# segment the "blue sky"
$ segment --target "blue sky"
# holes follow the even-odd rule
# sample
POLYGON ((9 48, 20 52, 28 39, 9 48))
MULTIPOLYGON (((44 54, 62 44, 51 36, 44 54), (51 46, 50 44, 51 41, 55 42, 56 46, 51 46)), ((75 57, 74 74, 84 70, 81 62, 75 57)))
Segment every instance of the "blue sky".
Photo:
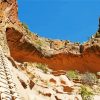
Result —
POLYGON ((19 12, 19 18, 20 20, 28 25, 30 30, 37 33, 41 36, 53 39, 69 40, 75 42, 82 42, 86 41, 89 37, 97 31, 98 27, 98 19, 100 15, 100 0, 18 0, 19 12))

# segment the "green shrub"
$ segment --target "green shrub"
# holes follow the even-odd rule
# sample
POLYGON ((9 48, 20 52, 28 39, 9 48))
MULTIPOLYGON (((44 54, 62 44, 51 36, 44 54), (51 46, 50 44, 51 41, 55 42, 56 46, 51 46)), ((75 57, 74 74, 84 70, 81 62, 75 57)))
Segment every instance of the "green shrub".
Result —
POLYGON ((43 46, 44 42, 43 44, 43 41, 37 40, 34 42, 40 46, 43 46))
POLYGON ((26 23, 22 22, 23 27, 27 30, 28 30, 28 25, 26 23))
POLYGON ((71 80, 76 79, 78 79, 79 75, 78 71, 71 70, 66 72, 66 76, 71 80))
POLYGON ((48 66, 45 64, 39 63, 38 62, 36 67, 40 69, 45 73, 46 73, 50 70, 48 70, 48 66))
POLYGON ((80 44, 80 42, 76 42, 73 44, 78 45, 80 44))
POLYGON ((81 77, 82 83, 86 84, 91 85, 95 84, 97 82, 97 78, 95 74, 93 73, 86 72, 84 75, 83 73, 81 77))
POLYGON ((33 33, 29 31, 28 25, 26 23, 22 23, 22 26, 25 28, 28 35, 31 36, 33 35, 33 33))
POLYGON ((80 90, 80 94, 81 94, 83 100, 93 100, 93 94, 91 88, 88 86, 82 85, 80 90))
POLYGON ((100 38, 100 32, 97 32, 95 35, 96 38, 100 38))
POLYGON ((66 45, 71 42, 67 40, 65 40, 65 43, 66 45))

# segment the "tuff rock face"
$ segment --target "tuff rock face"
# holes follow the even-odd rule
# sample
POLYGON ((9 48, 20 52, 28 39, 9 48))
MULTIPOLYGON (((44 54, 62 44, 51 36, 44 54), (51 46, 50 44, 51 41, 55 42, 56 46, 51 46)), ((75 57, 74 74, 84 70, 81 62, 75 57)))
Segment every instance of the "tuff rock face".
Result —
MULTIPOLYGON (((82 84, 83 86, 85 82, 81 83, 83 80, 79 78, 78 80, 72 80, 67 76, 66 75, 66 71, 71 70, 76 70, 80 72, 83 72, 77 75, 82 78, 82 73, 87 72, 87 71, 91 72, 95 72, 95 73, 100 71, 100 33, 99 29, 94 36, 86 42, 82 44, 78 43, 73 43, 69 41, 55 40, 53 40, 41 37, 34 33, 30 32, 28 28, 24 24, 19 21, 18 16, 18 10, 17 1, 15 0, 0 0, 0 65, 2 65, 0 68, 0 100, 6 100, 9 96, 10 100, 15 100, 16 97, 17 99, 18 100, 74 100, 82 100, 82 96, 80 94, 80 89, 82 84), (6 85, 10 88, 6 90, 2 86, 2 84, 5 85, 4 82, 5 80, 8 82, 6 85), (2 87, 5 91, 9 91, 9 94, 6 94, 7 93, 1 90, 2 87), (1 81, 2 75, 5 75, 2 77, 6 77, 4 81, 3 79, 1 81), (12 86, 12 83, 14 87, 10 87, 8 86, 12 86), (16 87, 14 84, 15 83, 16 83, 16 87), (10 80, 11 84, 9 82, 10 80), (2 68, 3 65, 3 70, 2 68), (9 71, 9 76, 8 74, 9 71)), ((92 88, 94 95, 94 100, 99 100, 100 96, 100 76, 98 73, 98 84, 92 84, 92 88)), ((93 81, 95 80, 93 77, 93 81)), ((91 75, 93 76, 94 74, 91 75)), ((89 82, 91 81, 90 79, 89 82)))
MULTIPOLYGON (((6 9, 8 7, 12 6, 11 10, 10 8, 10 12, 8 15, 8 20, 6 27, 6 35, 7 41, 10 51, 11 55, 16 61, 25 62, 27 61, 32 62, 39 62, 48 64, 49 67, 55 70, 63 69, 64 70, 69 70, 74 69, 78 70, 82 72, 89 71, 95 72, 100 71, 100 37, 93 36, 93 38, 82 44, 77 43, 73 43, 69 41, 53 40, 48 39, 37 36, 39 35, 33 34, 27 29, 24 26, 18 19, 18 14, 17 16, 18 9, 17 5, 16 0, 7 0, 1 2, 0 7, 2 7, 2 9, 6 9)), ((96 34, 100 34, 98 31, 96 34)))
POLYGON ((0 0, 0 9, 2 9, 4 11, 6 8, 11 6, 12 4, 12 7, 10 11, 9 13, 8 11, 8 16, 7 16, 12 23, 15 23, 18 18, 18 12, 17 14, 18 8, 16 0, 0 0))

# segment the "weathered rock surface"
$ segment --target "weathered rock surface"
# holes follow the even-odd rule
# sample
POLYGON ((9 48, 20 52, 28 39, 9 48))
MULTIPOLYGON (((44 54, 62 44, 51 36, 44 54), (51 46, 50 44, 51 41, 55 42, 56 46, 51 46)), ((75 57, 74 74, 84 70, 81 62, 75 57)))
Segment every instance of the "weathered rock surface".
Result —
POLYGON ((35 62, 39 62, 48 64, 50 68, 54 69, 55 70, 63 69, 64 70, 68 70, 75 69, 83 72, 86 71, 90 71, 95 72, 100 71, 100 37, 96 38, 95 37, 91 39, 87 42, 81 45, 82 44, 76 43, 72 43, 68 41, 53 40, 42 38, 37 35, 33 34, 33 36, 29 30, 24 28, 24 27, 18 19, 17 12, 17 7, 16 0, 8 0, 8 4, 7 2, 3 2, 4 8, 8 6, 13 4, 13 7, 9 15, 9 21, 7 24, 6 30, 7 42, 9 46, 11 55, 15 60, 22 62, 28 61, 35 62), (13 21, 15 22, 12 22, 13 21))
POLYGON ((47 44, 41 40, 44 43, 40 46, 36 46, 39 44, 36 44, 33 42, 37 40, 30 39, 32 40, 28 39, 28 36, 22 35, 24 34, 13 28, 8 28, 6 33, 7 35, 7 39, 11 53, 11 56, 16 60, 22 62, 28 61, 35 62, 39 62, 48 64, 50 68, 54 69, 55 70, 61 70, 59 69, 68 70, 75 69, 83 72, 86 71, 90 71, 95 72, 100 71, 100 38, 96 39, 92 39, 89 41, 83 44, 82 46, 79 44, 70 43, 66 44, 66 46, 64 45, 65 41, 63 42, 60 41, 60 44, 56 41, 52 41, 53 46, 50 47, 48 44, 50 44, 50 39, 47 43, 47 44), (59 49, 59 46, 58 47, 58 49, 55 50, 56 47, 58 45, 62 45, 62 48, 63 49, 59 49), (93 40, 94 42, 94 43, 92 42, 93 40), (56 44, 57 43, 58 43, 57 45, 56 44))
MULTIPOLYGON (((28 100, 70 100, 68 99, 73 100, 71 99, 78 100, 82 100, 82 98, 80 94, 80 89, 82 84, 80 79, 78 83, 68 79, 67 77, 66 70, 77 70, 83 72, 89 71, 94 72, 99 72, 100 70, 100 31, 96 32, 96 33, 91 39, 86 42, 82 44, 77 43, 73 43, 69 41, 53 40, 41 37, 35 34, 32 34, 25 25, 18 20, 18 9, 17 5, 16 0, 0 0, 0 62, 1 66, 0 73, 0 93, 0 100, 9 99, 28 100), (4 85, 9 86, 5 89, 4 85), (37 62, 35 63, 30 63, 32 62, 37 62), (6 83, 3 82, 6 81, 6 83)), ((94 98, 95 100, 99 100, 97 99, 100 98, 100 92, 99 85, 94 83, 93 87, 91 88, 95 91, 94 98)), ((78 75, 81 76, 82 73, 78 75)), ((98 81, 100 80, 98 76, 98 81)))

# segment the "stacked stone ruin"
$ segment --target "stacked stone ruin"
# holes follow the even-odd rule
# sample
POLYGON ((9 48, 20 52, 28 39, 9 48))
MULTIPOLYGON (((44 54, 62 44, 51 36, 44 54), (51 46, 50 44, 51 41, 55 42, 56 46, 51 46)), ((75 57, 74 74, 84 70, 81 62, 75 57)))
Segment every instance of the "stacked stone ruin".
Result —
POLYGON ((20 100, 20 99, 17 92, 16 93, 17 89, 16 91, 16 85, 13 80, 12 73, 9 67, 9 65, 7 59, 2 51, 0 51, 0 100, 20 100))
MULTIPOLYGON (((6 7, 7 2, 8 3, 7 0, 6 1, 2 0, 0 0, 0 100, 21 100, 19 97, 18 93, 17 92, 16 84, 15 84, 13 79, 13 75, 11 71, 11 69, 13 66, 8 63, 11 63, 7 58, 6 56, 10 56, 10 53, 9 48, 7 43, 6 34, 6 28, 7 24, 9 21, 8 14, 9 12, 12 8, 12 3, 11 6, 8 7, 8 5, 6 7)), ((9 0, 10 3, 11 0, 9 0)))

